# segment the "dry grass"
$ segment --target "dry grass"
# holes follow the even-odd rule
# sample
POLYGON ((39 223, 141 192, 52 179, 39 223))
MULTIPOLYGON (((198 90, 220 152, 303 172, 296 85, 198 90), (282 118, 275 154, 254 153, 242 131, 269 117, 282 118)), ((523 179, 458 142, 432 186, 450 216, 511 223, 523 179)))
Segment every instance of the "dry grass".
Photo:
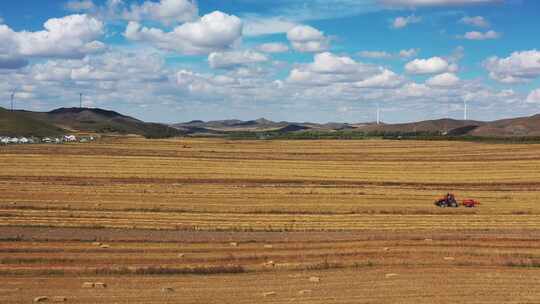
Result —
POLYGON ((191 303, 277 303, 481 303, 505 302, 536 303, 539 294, 540 258, 540 145, 494 145, 490 144, 400 141, 234 141, 199 139, 150 141, 133 137, 113 139, 100 144, 49 146, 14 146, 0 150, 0 162, 7 164, 0 172, 0 291, 0 303, 27 303, 37 296, 61 296, 80 303, 167 303, 171 294, 160 292, 165 287, 174 289, 174 302, 191 303), (478 209, 437 209, 431 202, 449 190, 461 198, 476 198, 483 203, 478 209), (107 288, 100 291, 80 288, 84 281, 106 282, 107 288), (319 283, 308 282, 310 277, 321 278, 319 283))

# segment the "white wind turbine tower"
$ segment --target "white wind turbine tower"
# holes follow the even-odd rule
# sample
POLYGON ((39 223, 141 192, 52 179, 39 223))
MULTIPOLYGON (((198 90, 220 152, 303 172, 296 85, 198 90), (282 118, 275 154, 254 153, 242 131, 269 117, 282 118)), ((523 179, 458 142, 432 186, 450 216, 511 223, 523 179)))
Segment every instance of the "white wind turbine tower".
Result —
POLYGON ((12 113, 14 110, 14 99, 16 91, 16 89, 13 89, 11 95, 10 94, 11 108, 12 113))
POLYGON ((380 123, 380 105, 381 104, 377 103, 376 119, 376 124, 379 125, 380 123))
POLYGON ((463 102, 464 104, 464 108, 463 106, 464 112, 464 120, 468 120, 468 104, 466 99, 465 98, 463 102))

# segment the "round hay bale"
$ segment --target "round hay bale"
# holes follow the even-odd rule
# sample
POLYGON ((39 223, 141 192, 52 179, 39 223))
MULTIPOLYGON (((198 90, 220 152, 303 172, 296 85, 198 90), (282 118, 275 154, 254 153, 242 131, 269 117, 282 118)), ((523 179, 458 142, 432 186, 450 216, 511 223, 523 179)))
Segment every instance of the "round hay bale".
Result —
POLYGON ((238 243, 236 242, 231 242, 228 244, 232 247, 238 247, 238 243))
POLYGON ((92 282, 85 282, 82 284, 82 288, 94 288, 94 283, 92 282))
POLYGON ((99 247, 103 249, 107 249, 110 248, 110 245, 104 244, 100 245, 99 247))
POLYGON ((275 267, 275 262, 271 260, 269 261, 268 261, 264 263, 263 262, 263 266, 271 267, 275 267))
POLYGON ((263 297, 271 297, 276 296, 276 292, 264 292, 263 295, 263 297))
POLYGON ((318 283, 322 280, 318 277, 313 276, 309 278, 309 281, 314 283, 318 283))
POLYGON ((176 256, 179 258, 184 258, 185 256, 185 254, 184 253, 180 253, 176 256))
POLYGON ((446 261, 453 261, 456 259, 453 257, 444 257, 443 259, 446 261))
POLYGON ((54 297, 53 298, 53 302, 65 302, 67 301, 67 297, 61 296, 56 296, 54 297))
POLYGON ((312 292, 312 290, 302 290, 298 292, 301 296, 302 295, 311 294, 312 292))
POLYGON ((36 303, 45 302, 49 301, 49 298, 45 296, 41 296, 34 298, 33 302, 36 303))
POLYGON ((100 282, 96 282, 95 284, 94 282, 94 287, 97 288, 107 288, 107 284, 105 283, 100 282))
POLYGON ((161 292, 164 293, 171 293, 175 291, 173 288, 167 287, 165 287, 161 289, 161 292))
POLYGON ((386 276, 384 277, 388 278, 395 277, 399 275, 395 273, 389 273, 384 275, 386 276))
POLYGON ((100 246, 103 244, 100 242, 92 242, 92 245, 95 246, 100 246))
POLYGON ((264 248, 268 249, 272 249, 273 247, 273 245, 269 244, 267 244, 263 246, 264 248))

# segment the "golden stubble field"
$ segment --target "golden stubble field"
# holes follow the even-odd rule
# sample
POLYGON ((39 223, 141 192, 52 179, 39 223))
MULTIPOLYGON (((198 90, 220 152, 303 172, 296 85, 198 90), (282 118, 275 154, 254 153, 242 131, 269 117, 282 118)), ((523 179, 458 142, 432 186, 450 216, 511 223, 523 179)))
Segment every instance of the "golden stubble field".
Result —
POLYGON ((0 303, 30 303, 39 295, 49 302, 65 300, 71 303, 540 303, 540 145, 513 145, 428 141, 230 141, 215 139, 146 140, 134 137, 113 137, 91 144, 15 146, 0 149, 0 303), (483 204, 477 209, 437 209, 432 202, 447 192, 454 192, 459 199, 476 198, 483 204), (104 282, 107 288, 82 288, 85 282, 104 282))

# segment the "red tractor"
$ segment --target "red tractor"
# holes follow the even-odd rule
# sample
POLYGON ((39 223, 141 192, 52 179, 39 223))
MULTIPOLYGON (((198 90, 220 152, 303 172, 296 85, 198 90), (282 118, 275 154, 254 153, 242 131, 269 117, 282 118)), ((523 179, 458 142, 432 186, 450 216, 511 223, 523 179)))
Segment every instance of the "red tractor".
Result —
POLYGON ((434 204, 439 207, 444 208, 448 207, 455 208, 459 207, 461 205, 467 208, 474 208, 479 205, 481 203, 473 199, 467 199, 463 200, 461 204, 457 202, 457 201, 454 195, 448 192, 445 196, 437 200, 434 204))

